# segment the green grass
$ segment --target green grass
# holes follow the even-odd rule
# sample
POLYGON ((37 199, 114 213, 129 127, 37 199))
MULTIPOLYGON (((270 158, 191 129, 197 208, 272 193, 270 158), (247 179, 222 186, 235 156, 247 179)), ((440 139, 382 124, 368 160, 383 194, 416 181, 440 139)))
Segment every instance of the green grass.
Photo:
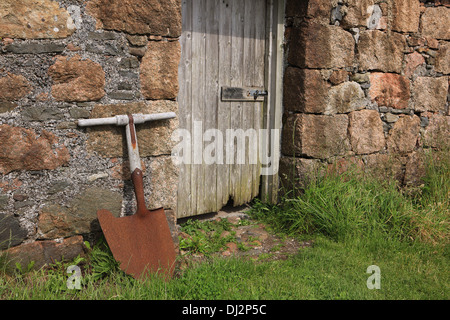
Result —
POLYGON ((257 201, 253 208, 255 216, 273 225, 279 230, 291 234, 305 234, 310 235, 318 233, 337 241, 344 241, 350 238, 370 235, 374 233, 394 234, 402 239, 410 233, 410 217, 407 213, 413 211, 411 206, 398 191, 395 183, 384 183, 373 180, 369 180, 362 183, 356 176, 347 173, 340 176, 332 176, 315 183, 307 188, 302 196, 295 198, 285 198, 280 205, 269 206, 257 201))
POLYGON ((235 232, 231 228, 232 224, 226 219, 222 219, 217 221, 210 221, 190 220, 182 225, 182 231, 189 236, 187 237, 181 237, 179 245, 180 249, 187 253, 199 253, 207 255, 217 252, 222 251, 226 249, 226 244, 230 242, 236 242, 235 232))
POLYGON ((351 170, 339 175, 335 174, 329 174, 322 178, 314 180, 296 197, 290 197, 288 192, 279 205, 268 205, 256 199, 252 209, 253 216, 271 225, 275 231, 290 234, 312 235, 317 234, 323 235, 335 241, 350 241, 356 238, 364 237, 372 239, 380 237, 389 238, 395 241, 413 241, 417 240, 436 244, 449 243, 450 237, 449 207, 450 201, 450 173, 448 157, 441 157, 441 161, 437 162, 431 155, 427 163, 424 184, 419 187, 400 189, 397 182, 393 180, 383 180, 351 170))
POLYGON ((183 227, 184 231, 197 240, 182 244, 185 250, 206 253, 206 262, 191 264, 175 278, 167 282, 156 277, 141 282, 124 275, 118 268, 106 246, 101 243, 93 248, 87 258, 64 264, 59 263, 40 271, 29 271, 25 268, 14 276, 7 276, 0 271, 0 299, 168 299, 172 300, 197 299, 273 299, 277 300, 300 299, 383 299, 397 300, 404 299, 450 299, 449 196, 450 182, 448 161, 428 161, 426 177, 422 186, 405 190, 390 181, 381 181, 368 177, 363 178, 351 172, 340 176, 328 176, 311 184, 298 196, 291 198, 287 197, 277 206, 256 202, 250 215, 269 224, 274 231, 303 239, 313 240, 313 246, 301 249, 298 253, 286 260, 272 261, 254 261, 242 259, 215 257, 209 254, 223 245, 220 235, 230 227, 224 222, 190 222, 183 227), (81 290, 67 289, 67 266, 77 262, 83 270, 81 290), (368 290, 366 268, 375 264, 381 269, 381 289, 368 290))
POLYGON ((159 278, 150 279, 142 283, 116 271, 103 278, 94 280, 90 274, 84 274, 81 290, 69 290, 65 285, 67 275, 60 271, 47 272, 41 271, 10 279, 0 278, 0 298, 5 299, 137 299, 168 299, 172 300, 197 299, 272 299, 276 300, 305 299, 449 299, 448 268, 449 251, 443 248, 431 250, 427 244, 392 244, 388 241, 373 243, 362 241, 351 246, 322 237, 316 237, 315 247, 302 249, 299 254, 288 260, 257 263, 247 260, 216 258, 188 269, 180 277, 167 282, 159 278), (381 290, 369 290, 366 285, 369 276, 366 272, 367 267, 374 264, 381 268, 381 290))

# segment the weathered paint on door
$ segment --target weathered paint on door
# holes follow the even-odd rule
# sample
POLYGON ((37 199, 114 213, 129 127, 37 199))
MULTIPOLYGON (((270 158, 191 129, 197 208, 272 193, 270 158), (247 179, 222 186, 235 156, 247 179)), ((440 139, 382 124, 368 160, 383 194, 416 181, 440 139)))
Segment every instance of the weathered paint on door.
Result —
POLYGON ((179 71, 180 89, 178 100, 180 127, 191 133, 191 161, 197 164, 181 164, 180 169, 180 181, 178 191, 178 217, 184 217, 219 211, 231 198, 235 206, 241 205, 250 201, 259 194, 261 164, 249 160, 254 155, 247 142, 245 149, 245 164, 239 164, 237 148, 240 148, 238 139, 227 139, 227 129, 246 131, 253 128, 257 134, 262 126, 264 102, 254 101, 242 102, 223 102, 220 95, 222 87, 252 87, 265 88, 266 37, 266 14, 272 2, 264 0, 182 0, 183 32, 180 40, 182 51, 179 71), (209 129, 218 129, 222 133, 221 137, 202 135, 209 129), (203 154, 216 156, 214 163, 206 163, 203 154), (230 154, 235 154, 231 162, 230 154))

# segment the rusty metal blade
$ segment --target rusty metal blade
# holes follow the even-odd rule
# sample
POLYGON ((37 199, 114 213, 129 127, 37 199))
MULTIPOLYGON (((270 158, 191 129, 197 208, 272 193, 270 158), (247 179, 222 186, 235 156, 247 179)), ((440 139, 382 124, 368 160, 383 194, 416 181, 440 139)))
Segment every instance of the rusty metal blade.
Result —
POLYGON ((172 277, 175 265, 176 255, 173 242, 165 214, 163 208, 150 211, 149 210, 144 214, 128 216, 119 218, 114 217, 110 211, 102 209, 98 211, 97 215, 102 229, 109 246, 114 257, 119 263, 122 270, 137 279, 141 279, 150 274, 160 274, 167 278, 172 277))

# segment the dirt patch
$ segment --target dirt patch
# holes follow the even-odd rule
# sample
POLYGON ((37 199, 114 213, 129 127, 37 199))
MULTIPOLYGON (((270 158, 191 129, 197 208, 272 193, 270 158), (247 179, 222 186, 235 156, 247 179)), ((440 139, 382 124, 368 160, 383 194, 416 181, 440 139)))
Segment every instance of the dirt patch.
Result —
MULTIPOLYGON (((196 218, 202 221, 207 221, 219 223, 224 220, 229 221, 230 230, 221 232, 220 237, 230 240, 216 252, 206 254, 199 252, 194 252, 187 250, 180 249, 181 265, 182 269, 193 262, 202 262, 213 256, 247 258, 256 261, 286 260, 289 256, 295 255, 301 248, 312 246, 312 241, 300 241, 294 238, 278 236, 269 230, 268 226, 252 219, 246 212, 249 209, 243 208, 232 209, 196 218)), ((186 233, 180 232, 181 239, 192 239, 192 236, 186 233)), ((205 230, 200 232, 206 233, 205 230)))

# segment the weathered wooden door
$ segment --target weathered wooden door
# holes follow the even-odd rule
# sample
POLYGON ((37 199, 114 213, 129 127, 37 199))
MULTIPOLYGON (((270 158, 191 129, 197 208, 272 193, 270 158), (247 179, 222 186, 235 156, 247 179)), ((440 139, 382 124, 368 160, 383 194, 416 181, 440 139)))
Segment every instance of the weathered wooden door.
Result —
POLYGON ((178 100, 180 125, 189 135, 191 149, 183 152, 190 152, 189 163, 185 163, 180 166, 180 182, 178 190, 178 218, 219 211, 231 198, 235 206, 241 205, 250 201, 259 194, 261 165, 254 152, 258 152, 259 134, 263 119, 264 98, 235 101, 223 96, 224 91, 228 87, 265 89, 265 69, 267 58, 266 20, 273 1, 259 0, 182 0, 183 30, 181 40, 181 60, 179 69, 180 89, 178 100))

